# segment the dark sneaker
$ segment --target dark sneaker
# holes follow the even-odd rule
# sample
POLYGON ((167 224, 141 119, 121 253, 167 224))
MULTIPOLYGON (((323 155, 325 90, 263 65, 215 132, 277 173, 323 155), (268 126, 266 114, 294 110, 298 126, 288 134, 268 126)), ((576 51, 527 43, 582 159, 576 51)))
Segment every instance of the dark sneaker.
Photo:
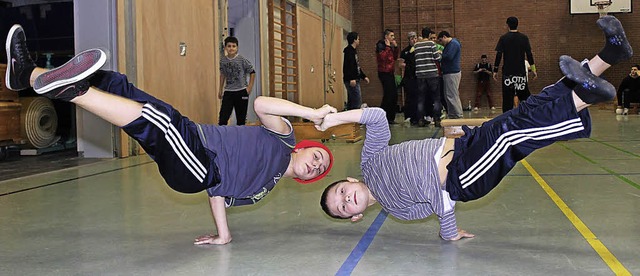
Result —
POLYGON ((70 100, 85 93, 89 87, 88 81, 86 79, 104 65, 106 61, 106 55, 101 49, 91 49, 80 53, 64 64, 38 76, 35 81, 33 87, 37 93, 52 99, 70 100))
POLYGON ((593 104, 612 100, 616 95, 616 91, 614 86, 605 80, 592 74, 591 71, 580 63, 569 56, 564 55, 560 57, 560 69, 567 78, 576 83, 576 86, 572 89, 578 96, 581 99, 586 103, 593 104))
POLYGON ((29 80, 31 73, 36 66, 30 56, 26 42, 26 36, 22 27, 16 24, 12 26, 8 34, 5 45, 7 56, 7 67, 5 79, 6 87, 11 90, 17 91, 26 89, 30 87, 29 80))
POLYGON ((77 82, 66 85, 61 86, 54 89, 41 95, 50 99, 55 99, 69 102, 75 98, 83 95, 89 90, 90 86, 88 79, 84 79, 77 82))
POLYGON ((606 62, 611 65, 615 65, 622 61, 630 59, 633 55, 633 50, 627 39, 624 29, 620 21, 613 16, 608 15, 597 20, 597 24, 602 31, 604 32, 606 39, 605 45, 598 55, 606 62))

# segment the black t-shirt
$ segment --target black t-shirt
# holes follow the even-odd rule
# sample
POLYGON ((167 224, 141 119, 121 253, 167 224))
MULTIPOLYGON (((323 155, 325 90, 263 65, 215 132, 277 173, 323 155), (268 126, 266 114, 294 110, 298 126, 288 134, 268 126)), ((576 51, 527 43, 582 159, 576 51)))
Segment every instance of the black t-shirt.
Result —
POLYGON ((404 71, 404 78, 409 79, 415 79, 416 77, 415 51, 412 51, 413 47, 409 45, 401 51, 400 58, 404 59, 406 65, 404 71))
MULTIPOLYGON (((525 59, 525 55, 530 64, 534 65, 533 57, 529 40, 527 36, 519 32, 509 32, 501 36, 495 49, 497 52, 501 52, 504 57, 503 75, 517 75, 524 76, 526 73, 524 61, 525 59)), ((495 68, 496 71, 500 63, 500 55, 496 55, 495 68)))
POLYGON ((486 69, 489 73, 485 72, 478 72, 478 76, 477 76, 479 81, 485 81, 490 79, 490 71, 491 73, 492 71, 492 66, 491 64, 487 62, 488 63, 477 63, 474 69, 474 71, 476 71, 482 68, 486 69))

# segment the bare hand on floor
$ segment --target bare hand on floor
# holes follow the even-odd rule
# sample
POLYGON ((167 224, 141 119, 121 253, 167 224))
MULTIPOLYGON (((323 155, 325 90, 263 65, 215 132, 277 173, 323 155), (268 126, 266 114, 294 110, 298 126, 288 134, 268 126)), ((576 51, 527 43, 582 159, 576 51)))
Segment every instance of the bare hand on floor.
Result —
POLYGON ((196 238, 194 242, 194 245, 212 244, 217 245, 223 245, 228 243, 232 241, 232 237, 224 238, 223 238, 217 235, 204 235, 196 238))

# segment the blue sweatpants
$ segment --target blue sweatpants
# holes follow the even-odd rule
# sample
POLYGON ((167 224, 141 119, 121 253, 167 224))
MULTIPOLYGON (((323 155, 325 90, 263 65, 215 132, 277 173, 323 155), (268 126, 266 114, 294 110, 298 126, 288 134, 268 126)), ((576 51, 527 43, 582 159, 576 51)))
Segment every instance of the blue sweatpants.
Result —
POLYGON ((194 193, 202 191, 219 183, 220 178, 217 166, 214 161, 216 154, 205 148, 200 138, 197 125, 181 114, 170 105, 140 90, 130 83, 125 75, 110 71, 98 71, 90 79, 91 85, 103 91, 139 102, 144 104, 142 116, 122 128, 126 133, 137 141, 151 158, 156 162, 160 173, 171 188, 181 193, 194 193))
POLYGON ((523 159, 535 150, 549 145, 557 141, 589 137, 591 130, 591 120, 587 108, 577 113, 572 96, 571 89, 560 81, 543 89, 540 94, 531 96, 517 107, 473 129, 463 126, 465 135, 455 140, 454 153, 453 159, 447 167, 448 171, 446 189, 453 200, 460 201, 475 200, 489 193, 515 165, 519 161, 523 159))

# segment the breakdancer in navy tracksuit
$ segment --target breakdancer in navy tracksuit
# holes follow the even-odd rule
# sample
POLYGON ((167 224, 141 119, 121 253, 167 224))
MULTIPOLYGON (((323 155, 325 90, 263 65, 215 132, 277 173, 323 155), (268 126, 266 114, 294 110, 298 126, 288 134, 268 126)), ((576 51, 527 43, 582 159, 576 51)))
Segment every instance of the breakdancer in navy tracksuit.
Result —
POLYGON ((126 76, 116 72, 97 70, 106 62, 106 54, 98 49, 85 50, 63 65, 50 71, 42 68, 37 68, 29 56, 24 31, 19 25, 14 25, 10 30, 6 43, 8 62, 6 84, 9 89, 20 90, 33 87, 36 92, 48 98, 69 101, 120 127, 138 142, 157 164, 160 173, 171 188, 181 193, 195 193, 207 190, 212 214, 217 228, 217 234, 197 237, 194 244, 227 244, 232 238, 228 227, 225 208, 230 206, 252 204, 265 197, 282 177, 290 177, 301 183, 315 182, 327 175, 333 163, 333 158, 329 149, 320 143, 312 141, 302 141, 296 144, 292 126, 283 116, 295 116, 304 118, 319 124, 327 113, 335 112, 335 108, 326 105, 316 110, 277 98, 259 97, 254 101, 254 108, 263 126, 220 126, 195 123, 182 115, 170 105, 140 90, 127 81, 126 76))
POLYGON ((615 95, 615 87, 599 77, 607 68, 631 57, 632 51, 620 22, 610 15, 597 20, 598 26, 604 31, 606 38, 605 47, 591 60, 580 63, 567 56, 560 57, 560 67, 565 77, 556 83, 544 88, 541 93, 530 97, 515 108, 473 129, 463 127, 465 135, 457 139, 440 138, 408 141, 400 144, 389 146, 390 132, 382 111, 377 108, 360 109, 326 115, 322 124, 318 128, 322 130, 344 123, 357 122, 368 125, 362 153, 361 164, 364 182, 351 178, 335 182, 326 188, 321 199, 321 206, 328 215, 337 218, 350 218, 353 222, 361 219, 366 208, 378 201, 387 212, 400 219, 409 220, 421 219, 436 213, 440 222, 440 236, 446 240, 456 240, 473 235, 457 228, 454 207, 455 201, 475 200, 489 193, 516 164, 535 150, 549 145, 556 141, 589 137, 591 129, 591 121, 587 107, 592 104, 612 100, 615 95))

